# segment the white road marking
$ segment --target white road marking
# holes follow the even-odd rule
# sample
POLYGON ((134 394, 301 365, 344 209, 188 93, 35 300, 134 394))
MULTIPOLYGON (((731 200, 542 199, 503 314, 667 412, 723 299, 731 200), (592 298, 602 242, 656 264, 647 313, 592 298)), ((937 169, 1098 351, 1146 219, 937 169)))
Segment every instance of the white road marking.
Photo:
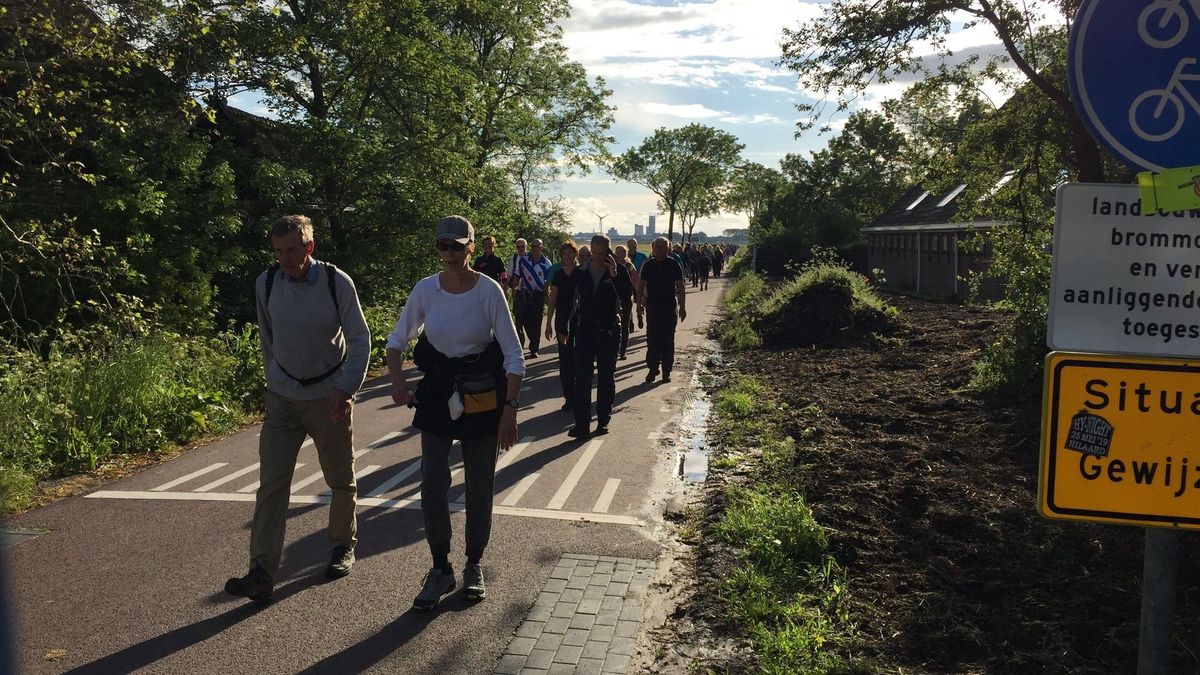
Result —
POLYGON ((561 509, 585 472, 588 466, 603 443, 603 440, 593 440, 576 463, 545 508, 553 510, 561 509))
POLYGON ((516 506, 519 500, 538 478, 540 474, 536 473, 532 473, 524 477, 512 490, 505 498, 502 502, 502 506, 511 507, 516 506))
POLYGON ((379 497, 402 483, 408 478, 420 469, 421 463, 419 456, 415 461, 366 495, 371 498, 379 497))
POLYGON ((615 478, 609 478, 606 483, 598 499, 593 508, 593 512, 600 513, 607 513, 621 481, 615 478))
POLYGON ((200 476, 209 473, 227 465, 227 463, 215 463, 205 468, 193 472, 151 489, 154 491, 165 491, 171 488, 200 476))
POLYGON ((496 465, 496 472, 513 463, 522 452, 535 440, 535 436, 524 436, 517 443, 500 457, 496 465))
POLYGON ((253 472, 259 468, 259 463, 255 463, 251 465, 226 476, 222 478, 195 489, 196 492, 207 492, 226 483, 236 479, 246 474, 253 472))
MULTIPOLYGON (((204 501, 253 502, 256 495, 239 493, 217 493, 130 491, 115 491, 105 490, 86 494, 84 498, 105 499, 179 501, 204 501)), ((498 505, 492 511, 497 515, 624 525, 642 527, 646 524, 636 517, 598 513, 569 512, 558 510, 532 509, 498 505)), ((356 500, 359 507, 378 507, 404 509, 420 509, 420 501, 415 499, 384 499, 367 497, 356 500)), ((293 504, 328 504, 332 499, 319 495, 290 495, 289 502, 293 504)), ((460 505, 456 510, 462 510, 460 505)))
POLYGON ((366 446, 369 449, 375 449, 385 444, 391 440, 402 435, 399 431, 393 431, 374 441, 366 446))
POLYGON ((310 437, 308 437, 302 444, 300 447, 302 449, 314 444, 314 439, 310 437))
MULTIPOLYGON (((238 490, 239 493, 246 493, 255 492, 260 485, 260 481, 256 481, 238 490)), ((294 468, 299 469, 305 466, 305 463, 297 463, 294 468)))
MULTIPOLYGON (((380 465, 369 465, 359 470, 355 475, 355 479, 356 481, 380 468, 380 465)), ((319 494, 323 496, 331 496, 332 494, 331 490, 327 488, 320 493, 319 494)))
POLYGON ((317 471, 298 482, 295 482, 291 485, 290 492, 295 493, 299 490, 320 479, 323 478, 323 471, 317 471))

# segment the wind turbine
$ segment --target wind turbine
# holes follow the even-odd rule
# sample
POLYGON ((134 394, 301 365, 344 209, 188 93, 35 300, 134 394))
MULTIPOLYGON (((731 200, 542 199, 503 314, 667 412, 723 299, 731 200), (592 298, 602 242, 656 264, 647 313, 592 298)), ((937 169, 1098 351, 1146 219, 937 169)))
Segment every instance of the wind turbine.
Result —
POLYGON ((599 220, 599 232, 603 233, 603 222, 606 217, 611 214, 606 214, 602 215, 592 210, 593 215, 597 216, 599 220))

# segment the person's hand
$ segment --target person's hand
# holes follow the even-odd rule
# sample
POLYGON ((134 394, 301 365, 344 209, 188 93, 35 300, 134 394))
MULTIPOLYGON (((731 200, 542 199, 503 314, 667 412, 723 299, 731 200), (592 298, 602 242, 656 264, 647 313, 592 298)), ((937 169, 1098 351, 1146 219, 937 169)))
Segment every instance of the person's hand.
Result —
POLYGON ((412 403, 414 399, 409 383, 404 380, 400 380, 393 384, 392 393, 392 399, 398 406, 406 406, 412 403))
POLYGON ((516 410, 505 403, 504 408, 500 421, 497 434, 499 447, 501 451, 506 451, 516 443, 517 437, 516 410))
POLYGON ((681 306, 678 310, 678 315, 681 322, 686 319, 687 312, 685 308, 681 306))
POLYGON ((345 420, 350 414, 353 403, 353 395, 340 390, 335 390, 331 398, 330 419, 335 422, 345 420))
POLYGON ((552 326, 548 321, 545 331, 545 338, 550 340, 553 336, 552 326))
POLYGON ((568 334, 557 334, 557 340, 560 345, 566 345, 568 338, 568 334))

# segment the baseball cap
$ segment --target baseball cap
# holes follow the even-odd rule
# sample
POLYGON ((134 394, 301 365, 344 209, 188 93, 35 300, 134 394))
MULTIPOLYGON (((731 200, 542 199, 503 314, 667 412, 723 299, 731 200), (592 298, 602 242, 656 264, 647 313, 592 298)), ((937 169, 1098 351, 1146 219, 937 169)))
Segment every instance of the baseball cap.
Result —
POLYGON ((456 215, 452 215, 444 218, 438 222, 436 230, 436 241, 445 240, 451 240, 464 244, 474 240, 474 229, 471 223, 464 217, 456 215))

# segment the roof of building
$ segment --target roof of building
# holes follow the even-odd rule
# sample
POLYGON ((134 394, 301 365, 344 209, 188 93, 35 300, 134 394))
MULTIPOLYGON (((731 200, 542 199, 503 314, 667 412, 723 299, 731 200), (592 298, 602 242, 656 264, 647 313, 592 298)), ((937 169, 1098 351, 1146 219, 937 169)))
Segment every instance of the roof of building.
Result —
MULTIPOLYGON (((939 225, 967 225, 955 223, 955 217, 959 208, 959 199, 966 187, 966 183, 961 183, 951 189, 938 193, 932 193, 920 184, 915 185, 903 194, 892 206, 862 229, 888 228, 900 226, 939 225)), ((998 179, 993 187, 984 198, 993 194, 1012 178, 1017 172, 1010 170, 1004 172, 998 179)))

